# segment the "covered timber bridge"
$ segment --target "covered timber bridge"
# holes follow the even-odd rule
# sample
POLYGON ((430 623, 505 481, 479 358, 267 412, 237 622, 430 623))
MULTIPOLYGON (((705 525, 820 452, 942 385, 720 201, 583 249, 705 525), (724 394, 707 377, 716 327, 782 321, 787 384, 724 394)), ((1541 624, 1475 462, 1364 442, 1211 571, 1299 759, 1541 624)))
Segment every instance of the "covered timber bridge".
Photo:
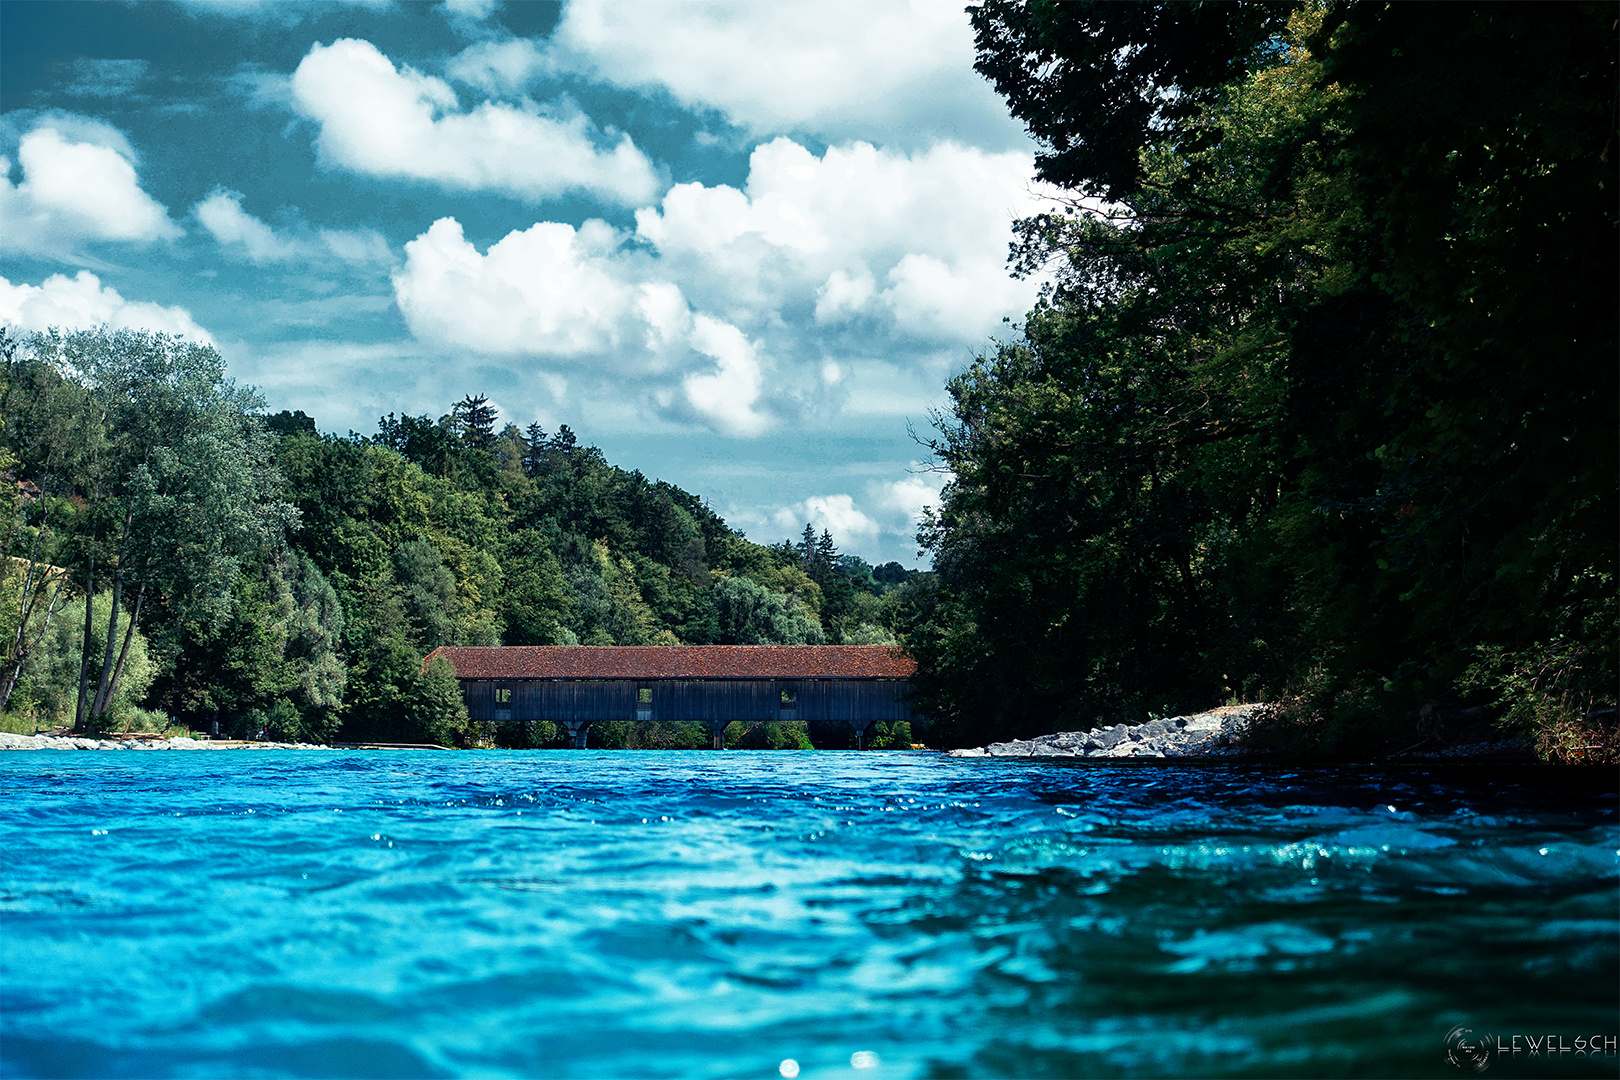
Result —
POLYGON ((549 721, 565 729, 573 747, 584 748, 589 725, 597 720, 701 722, 711 731, 714 749, 724 749, 724 728, 731 722, 790 721, 843 721, 856 731, 858 748, 870 723, 915 720, 909 701, 914 662, 888 646, 558 646, 440 647, 424 660, 445 657, 456 671, 471 720, 491 724, 549 721))

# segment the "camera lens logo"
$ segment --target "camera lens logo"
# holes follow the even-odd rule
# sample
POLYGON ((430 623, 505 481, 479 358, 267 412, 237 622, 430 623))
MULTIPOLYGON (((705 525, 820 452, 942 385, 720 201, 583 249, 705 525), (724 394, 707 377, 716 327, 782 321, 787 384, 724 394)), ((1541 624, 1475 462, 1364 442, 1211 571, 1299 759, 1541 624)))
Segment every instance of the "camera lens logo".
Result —
POLYGON ((1484 1073, 1491 1065, 1490 1035, 1476 1033, 1471 1029, 1459 1026, 1448 1032, 1445 1041, 1447 1062, 1456 1068, 1477 1073, 1484 1073))

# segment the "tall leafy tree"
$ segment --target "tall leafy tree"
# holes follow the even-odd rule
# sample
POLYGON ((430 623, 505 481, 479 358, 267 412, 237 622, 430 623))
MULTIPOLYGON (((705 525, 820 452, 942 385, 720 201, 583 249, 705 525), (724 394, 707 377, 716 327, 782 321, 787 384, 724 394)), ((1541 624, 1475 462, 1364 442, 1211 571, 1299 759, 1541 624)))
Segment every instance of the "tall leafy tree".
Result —
MULTIPOLYGON (((105 711, 114 697, 148 593, 159 589, 175 608, 212 616, 228 611, 232 586, 244 558, 273 540, 292 518, 291 508, 276 498, 279 479, 271 459, 273 441, 259 416, 262 400, 225 378, 223 361, 214 349, 164 334, 102 330, 36 336, 31 345, 38 357, 84 388, 85 423, 101 424, 106 437, 75 478, 76 493, 86 500, 88 521, 75 540, 87 598, 104 582, 112 592, 104 650, 97 664, 86 648, 75 725, 105 711)), ((91 641, 93 611, 87 599, 84 641, 91 641)))
POLYGON ((69 545, 84 517, 82 500, 73 500, 76 479, 87 474, 88 462, 101 452, 106 435, 102 418, 86 407, 86 388, 37 355, 26 340, 0 329, 0 439, 0 471, 6 478, 8 500, 3 551, 8 557, 0 565, 0 707, 4 708, 29 657, 45 640, 58 613, 65 611, 73 578, 60 564, 69 557, 69 545))
POLYGON ((955 475, 923 539, 935 549, 942 589, 916 598, 906 639, 920 655, 929 703, 965 724, 1008 730, 1198 704, 1242 692, 1303 693, 1295 716, 1318 748, 1419 703, 1481 698, 1510 709, 1517 685, 1565 716, 1613 693, 1615 618, 1615 19, 1606 6, 1119 4, 992 0, 975 9, 979 64, 1041 143, 1040 176, 1071 191, 1065 210, 1022 223, 1015 270, 1050 269, 1054 283, 1017 339, 955 379, 937 450, 955 475))

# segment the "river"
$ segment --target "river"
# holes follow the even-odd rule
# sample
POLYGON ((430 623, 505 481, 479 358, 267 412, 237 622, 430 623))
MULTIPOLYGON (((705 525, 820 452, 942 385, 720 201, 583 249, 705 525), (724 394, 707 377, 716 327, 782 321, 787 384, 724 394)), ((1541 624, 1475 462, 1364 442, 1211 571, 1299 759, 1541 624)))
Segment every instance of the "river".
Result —
POLYGON ((1620 840, 1613 774, 1515 767, 1287 770, 1228 764, 1151 766, 952 759, 924 752, 17 752, 0 755, 0 1073, 7 1077, 317 1076, 776 1077, 1473 1075, 1481 1053, 1490 1075, 1615 1075, 1620 989, 1620 840))

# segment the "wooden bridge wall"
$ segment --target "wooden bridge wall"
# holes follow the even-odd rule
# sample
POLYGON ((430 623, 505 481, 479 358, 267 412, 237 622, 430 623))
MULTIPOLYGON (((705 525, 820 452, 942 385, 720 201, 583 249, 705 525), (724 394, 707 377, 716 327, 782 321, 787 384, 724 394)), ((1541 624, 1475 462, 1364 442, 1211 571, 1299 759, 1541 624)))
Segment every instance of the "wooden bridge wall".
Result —
POLYGON ((860 728, 871 722, 915 719, 908 701, 909 681, 904 679, 684 680, 462 680, 463 695, 472 720, 620 721, 635 720, 724 722, 773 720, 846 721, 860 728), (651 708, 638 707, 638 689, 652 689, 651 708), (511 703, 496 702, 496 689, 511 690, 511 703), (795 695, 794 708, 782 709, 782 691, 795 695))

